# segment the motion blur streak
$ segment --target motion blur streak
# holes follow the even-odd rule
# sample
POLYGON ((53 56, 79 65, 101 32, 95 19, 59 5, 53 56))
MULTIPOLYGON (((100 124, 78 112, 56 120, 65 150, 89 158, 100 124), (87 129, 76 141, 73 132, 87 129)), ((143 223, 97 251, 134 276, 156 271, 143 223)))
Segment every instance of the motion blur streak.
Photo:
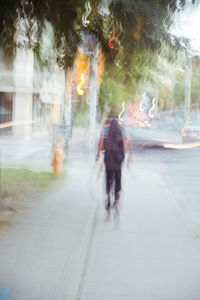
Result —
POLYGON ((143 104, 144 101, 143 96, 139 96, 140 98, 140 103, 139 108, 140 112, 144 112, 145 110, 145 108, 143 104))
POLYGON ((113 29, 113 36, 111 40, 109 42, 109 47, 112 49, 114 49, 114 45, 112 43, 113 39, 114 41, 115 35, 115 29, 113 29))
POLYGON ((84 73, 81 73, 81 81, 78 86, 77 88, 77 92, 81 97, 84 93, 84 90, 82 88, 85 82, 85 78, 84 73))
POLYGON ((195 142, 197 143, 180 144, 164 144, 164 148, 179 149, 190 149, 200 147, 200 142, 195 142))
POLYGON ((20 125, 27 124, 35 123, 35 121, 31 121, 27 120, 25 121, 13 121, 2 123, 0 125, 0 129, 2 128, 6 128, 8 127, 20 125))
POLYGON ((154 118, 154 115, 152 113, 155 107, 155 99, 156 101, 155 97, 152 101, 152 107, 149 112, 149 117, 154 118))
POLYGON ((90 2, 86 2, 85 5, 86 10, 82 18, 83 25, 86 27, 89 23, 89 19, 88 21, 87 18, 89 15, 91 11, 91 7, 90 2))
POLYGON ((119 115, 119 120, 121 121, 125 120, 121 118, 121 115, 124 113, 125 109, 125 102, 122 103, 122 108, 123 108, 119 115))

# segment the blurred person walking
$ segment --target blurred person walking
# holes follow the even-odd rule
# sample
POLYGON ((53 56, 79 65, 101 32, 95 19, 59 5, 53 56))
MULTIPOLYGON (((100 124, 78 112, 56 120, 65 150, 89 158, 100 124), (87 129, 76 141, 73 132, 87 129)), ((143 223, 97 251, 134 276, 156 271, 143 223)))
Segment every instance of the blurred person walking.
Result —
POLYGON ((131 162, 131 153, 130 142, 124 136, 120 125, 119 124, 117 119, 112 119, 107 136, 101 137, 98 144, 98 150, 97 154, 96 161, 98 161, 101 152, 104 151, 105 174, 106 176, 106 190, 107 196, 106 209, 108 213, 111 207, 111 199, 110 195, 113 184, 114 186, 114 193, 115 199, 112 207, 118 207, 118 203, 120 198, 121 184, 121 171, 123 162, 125 157, 125 153, 128 152, 129 154, 128 161, 131 162))

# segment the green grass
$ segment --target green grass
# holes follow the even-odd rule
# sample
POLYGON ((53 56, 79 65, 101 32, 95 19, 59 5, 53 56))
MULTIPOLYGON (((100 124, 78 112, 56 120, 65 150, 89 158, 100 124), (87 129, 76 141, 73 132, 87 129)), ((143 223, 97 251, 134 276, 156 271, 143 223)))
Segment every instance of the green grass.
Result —
POLYGON ((47 190, 52 184, 56 182, 56 180, 52 174, 53 173, 43 172, 37 173, 31 171, 27 169, 1 169, 1 195, 3 200, 7 198, 15 200, 23 200, 40 199, 43 192, 47 190))

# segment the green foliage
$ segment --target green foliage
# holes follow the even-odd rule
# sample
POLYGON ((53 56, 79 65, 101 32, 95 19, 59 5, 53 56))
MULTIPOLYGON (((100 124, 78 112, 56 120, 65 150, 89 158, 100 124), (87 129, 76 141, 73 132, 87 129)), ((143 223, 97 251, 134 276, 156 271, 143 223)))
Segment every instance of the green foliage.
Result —
POLYGON ((117 113, 121 112, 121 105, 124 101, 127 102, 132 96, 134 91, 133 86, 131 87, 125 83, 126 78, 126 74, 121 71, 118 67, 113 68, 112 66, 107 66, 107 68, 104 74, 103 78, 103 82, 100 88, 99 97, 99 105, 102 110, 106 109, 105 106, 106 104, 110 108, 112 112, 117 113))
POLYGON ((178 108, 182 102, 183 103, 184 103, 185 93, 185 89, 184 85, 182 85, 179 83, 178 82, 175 86, 174 93, 174 103, 178 108))
POLYGON ((156 55, 149 50, 148 51, 145 47, 142 52, 136 49, 131 56, 121 55, 119 61, 115 65, 107 63, 105 71, 103 77, 103 82, 100 88, 99 97, 99 104, 101 109, 104 110, 106 104, 115 112, 121 112, 121 105, 124 101, 127 102, 134 98, 135 94, 140 91, 142 85, 151 78, 151 70, 156 64, 156 55), (121 64, 124 67, 120 67, 121 64))
POLYGON ((86 95, 82 97, 81 98, 80 102, 76 103, 73 108, 73 125, 78 125, 84 126, 88 125, 88 105, 86 101, 86 97, 87 97, 86 95))

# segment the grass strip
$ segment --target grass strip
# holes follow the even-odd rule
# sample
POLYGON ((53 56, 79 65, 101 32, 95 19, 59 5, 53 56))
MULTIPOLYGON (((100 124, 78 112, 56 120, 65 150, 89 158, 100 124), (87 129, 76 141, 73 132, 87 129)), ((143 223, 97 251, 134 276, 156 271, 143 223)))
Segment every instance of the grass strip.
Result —
POLYGON ((37 198, 40 198, 41 194, 56 181, 55 177, 49 172, 42 172, 38 173, 27 169, 15 169, 9 168, 7 169, 1 169, 1 196, 2 200, 8 198, 12 199, 16 201, 22 201, 29 200, 37 198))

